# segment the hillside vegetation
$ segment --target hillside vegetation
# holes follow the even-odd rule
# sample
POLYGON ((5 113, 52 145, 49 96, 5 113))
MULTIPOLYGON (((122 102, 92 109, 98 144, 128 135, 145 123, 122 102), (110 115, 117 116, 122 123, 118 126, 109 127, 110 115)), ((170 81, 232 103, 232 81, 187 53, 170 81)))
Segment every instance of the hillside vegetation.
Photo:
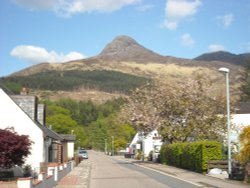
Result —
POLYGON ((111 146, 112 136, 114 136, 114 145, 116 151, 120 149, 125 149, 127 143, 131 141, 135 133, 134 129, 131 125, 118 123, 115 119, 115 115, 122 105, 124 104, 125 100, 121 98, 116 99, 107 101, 102 104, 96 104, 91 101, 76 101, 69 99, 62 99, 55 101, 44 101, 47 107, 46 114, 46 124, 51 125, 52 129, 58 133, 65 134, 72 134, 72 133, 76 135, 76 148, 79 147, 92 148, 100 150, 104 150, 105 146, 105 141, 106 139, 107 147, 108 151, 111 151, 111 146))
POLYGON ((120 72, 105 70, 92 70, 94 71, 87 70, 85 71, 71 70, 69 71, 52 71, 42 72, 26 76, 16 76, 1 78, 2 83, 7 86, 10 90, 15 91, 16 87, 20 86, 24 86, 32 89, 56 91, 60 90, 65 91, 69 91, 76 90, 80 88, 93 89, 113 93, 117 92, 122 93, 128 94, 134 89, 150 81, 150 79, 145 78, 120 72), (15 88, 10 88, 14 86, 15 88))

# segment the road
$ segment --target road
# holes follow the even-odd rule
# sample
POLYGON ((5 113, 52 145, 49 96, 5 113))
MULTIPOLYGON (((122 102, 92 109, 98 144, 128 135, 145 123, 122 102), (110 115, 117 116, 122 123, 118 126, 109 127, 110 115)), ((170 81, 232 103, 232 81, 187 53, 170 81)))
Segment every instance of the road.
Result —
POLYGON ((200 187, 189 182, 183 181, 167 175, 147 169, 141 167, 127 162, 117 160, 103 154, 95 151, 89 151, 89 159, 92 163, 92 167, 90 179, 90 188, 183 188, 195 188, 200 187))

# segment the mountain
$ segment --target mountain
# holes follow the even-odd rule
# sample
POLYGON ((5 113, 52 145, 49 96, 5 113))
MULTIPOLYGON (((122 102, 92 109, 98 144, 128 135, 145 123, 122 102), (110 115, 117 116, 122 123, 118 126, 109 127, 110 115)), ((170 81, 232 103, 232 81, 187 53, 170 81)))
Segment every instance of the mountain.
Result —
MULTIPOLYGON (((128 36, 119 36, 104 47, 104 49, 97 55, 89 58, 76 60, 64 63, 42 63, 35 65, 14 73, 8 77, 0 78, 0 82, 13 88, 17 91, 19 86, 25 86, 40 93, 36 95, 44 96, 55 99, 62 97, 78 99, 78 100, 93 99, 93 95, 98 100, 106 99, 115 95, 126 95, 139 86, 157 79, 173 82, 181 80, 185 80, 198 74, 213 78, 213 82, 224 84, 220 74, 218 72, 218 68, 223 67, 229 68, 231 73, 231 84, 237 84, 239 79, 239 74, 241 67, 239 64, 232 64, 231 61, 236 55, 224 52, 218 53, 214 61, 209 61, 210 54, 201 56, 194 59, 186 59, 169 56, 164 56, 156 53, 144 47, 128 36), (108 98, 106 94, 110 95, 108 98), (222 56, 225 58, 220 58, 222 56)), ((248 54, 242 54, 242 58, 248 57, 248 54)))
POLYGON ((235 62, 235 55, 227 52, 223 52, 210 54, 205 54, 198 57, 192 60, 190 59, 179 58, 170 56, 164 56, 156 53, 144 47, 138 43, 130 37, 122 35, 117 37, 104 47, 100 54, 89 58, 76 60, 64 63, 43 63, 35 65, 14 73, 10 76, 25 76, 38 73, 40 72, 53 71, 80 70, 84 71, 89 70, 104 69, 111 70, 120 71, 131 74, 139 74, 143 76, 151 76, 149 72, 149 74, 134 68, 135 64, 147 65, 148 64, 162 64, 166 65, 173 64, 181 66, 190 67, 202 67, 213 68, 217 69, 222 66, 225 66, 231 69, 238 69, 236 65, 236 67, 230 62, 235 62), (129 64, 134 64, 132 65, 126 66, 129 64), (218 58, 223 57, 225 58, 218 58))
POLYGON ((248 58, 250 58, 250 53, 241 54, 237 55, 229 52, 221 51, 217 51, 219 52, 215 52, 207 53, 203 54, 195 58, 194 59, 194 60, 203 61, 219 61, 226 62, 237 65, 244 65, 244 61, 248 58))
POLYGON ((103 60, 114 61, 134 61, 140 63, 154 62, 163 63, 167 61, 167 58, 152 51, 144 47, 139 44, 133 39, 131 37, 125 36, 117 36, 112 42, 107 45, 97 57, 103 60))

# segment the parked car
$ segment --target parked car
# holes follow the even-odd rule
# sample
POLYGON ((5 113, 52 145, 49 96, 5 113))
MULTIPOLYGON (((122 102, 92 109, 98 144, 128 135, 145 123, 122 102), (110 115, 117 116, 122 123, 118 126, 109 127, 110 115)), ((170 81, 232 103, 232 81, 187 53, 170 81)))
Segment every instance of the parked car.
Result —
POLYGON ((78 151, 78 156, 83 158, 84 159, 88 159, 88 154, 87 150, 81 149, 78 151))

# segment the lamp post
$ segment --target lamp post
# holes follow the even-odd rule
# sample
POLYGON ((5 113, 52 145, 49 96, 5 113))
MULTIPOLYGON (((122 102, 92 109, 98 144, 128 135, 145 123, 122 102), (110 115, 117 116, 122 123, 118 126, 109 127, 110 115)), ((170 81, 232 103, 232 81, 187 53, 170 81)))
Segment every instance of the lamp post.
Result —
POLYGON ((105 154, 107 154, 107 139, 105 139, 105 154))
POLYGON ((112 148, 111 155, 114 156, 114 136, 110 137, 112 138, 112 148))
POLYGON ((225 74, 226 78, 226 90, 227 106, 227 138, 228 136, 227 140, 228 144, 227 142, 228 148, 228 171, 229 177, 230 179, 231 173, 231 137, 230 139, 231 135, 231 131, 230 118, 230 103, 229 86, 229 74, 230 70, 227 68, 222 67, 222 68, 219 69, 219 71, 225 74))

